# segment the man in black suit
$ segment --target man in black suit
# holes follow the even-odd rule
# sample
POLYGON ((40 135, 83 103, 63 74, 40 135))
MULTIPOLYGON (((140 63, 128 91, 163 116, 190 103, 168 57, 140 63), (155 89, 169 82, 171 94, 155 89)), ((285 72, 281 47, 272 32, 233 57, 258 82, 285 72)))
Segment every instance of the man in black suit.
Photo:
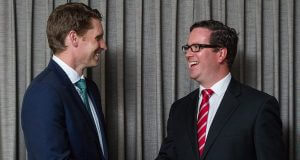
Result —
POLYGON ((199 83, 199 88, 174 103, 171 108, 167 128, 167 136, 164 140, 158 156, 155 160, 283 160, 282 126, 279 111, 279 105, 277 101, 274 97, 245 85, 241 84, 231 76, 230 70, 237 52, 237 47, 238 37, 235 29, 229 27, 217 21, 211 20, 207 20, 195 23, 191 26, 187 44, 182 47, 187 61, 190 77, 199 83))
POLYGON ((31 83, 24 96, 22 108, 21 119, 29 160, 108 160, 108 155, 105 131, 104 117, 102 111, 99 91, 95 83, 83 76, 84 69, 95 66, 99 63, 101 51, 106 50, 107 46, 103 38, 104 33, 101 22, 102 16, 98 11, 87 6, 81 3, 67 3, 54 9, 48 19, 47 26, 47 35, 50 48, 53 52, 53 56, 48 65, 31 83))

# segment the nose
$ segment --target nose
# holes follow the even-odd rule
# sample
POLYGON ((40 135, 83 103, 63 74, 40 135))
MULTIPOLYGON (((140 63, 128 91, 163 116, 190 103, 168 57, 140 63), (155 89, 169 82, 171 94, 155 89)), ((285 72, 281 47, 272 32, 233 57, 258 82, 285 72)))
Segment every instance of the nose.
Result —
POLYGON ((102 42, 101 40, 99 44, 101 49, 106 50, 107 50, 107 45, 105 41, 106 40, 102 40, 102 42))
POLYGON ((191 51, 190 47, 185 53, 185 57, 188 58, 193 56, 195 54, 191 51))

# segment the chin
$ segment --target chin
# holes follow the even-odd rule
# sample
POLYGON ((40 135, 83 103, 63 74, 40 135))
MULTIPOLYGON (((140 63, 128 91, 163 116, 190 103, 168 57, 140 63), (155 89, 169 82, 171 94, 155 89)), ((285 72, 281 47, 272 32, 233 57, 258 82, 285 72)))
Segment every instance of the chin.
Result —
POLYGON ((190 75, 190 79, 195 80, 198 78, 195 76, 190 75))
POLYGON ((94 67, 98 65, 100 63, 94 62, 92 63, 91 63, 87 66, 90 67, 94 67))
POLYGON ((192 75, 194 74, 190 74, 190 79, 192 79, 198 82, 199 80, 200 79, 201 79, 199 75, 194 75, 196 74, 192 75))
POLYGON ((196 79, 198 76, 196 73, 190 72, 189 71, 189 75, 191 79, 196 79))
POLYGON ((99 63, 95 63, 91 66, 94 67, 95 67, 99 65, 99 63))

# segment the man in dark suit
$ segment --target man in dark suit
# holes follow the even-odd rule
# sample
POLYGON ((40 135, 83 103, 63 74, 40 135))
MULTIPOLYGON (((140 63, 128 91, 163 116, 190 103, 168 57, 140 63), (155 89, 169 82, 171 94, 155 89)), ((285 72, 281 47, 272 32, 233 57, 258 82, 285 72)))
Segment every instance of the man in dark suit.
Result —
POLYGON ((187 44, 182 47, 187 61, 190 77, 199 83, 199 88, 174 103, 171 108, 167 128, 167 136, 164 140, 158 156, 155 160, 283 160, 282 125, 279 112, 279 105, 277 101, 274 97, 245 85, 240 83, 231 77, 230 70, 237 52, 237 47, 238 37, 235 29, 229 27, 217 21, 211 20, 207 20, 195 23, 191 26, 187 44))
POLYGON ((49 45, 54 54, 48 66, 32 81, 24 96, 21 117, 22 124, 29 160, 69 160, 73 159, 78 160, 108 160, 108 155, 104 123, 104 119, 102 111, 99 91, 95 83, 83 76, 84 69, 95 66, 99 63, 100 53, 108 48, 103 38, 103 30, 101 22, 102 16, 98 11, 87 6, 81 3, 68 3, 55 8, 49 17, 47 24, 47 34, 49 45))

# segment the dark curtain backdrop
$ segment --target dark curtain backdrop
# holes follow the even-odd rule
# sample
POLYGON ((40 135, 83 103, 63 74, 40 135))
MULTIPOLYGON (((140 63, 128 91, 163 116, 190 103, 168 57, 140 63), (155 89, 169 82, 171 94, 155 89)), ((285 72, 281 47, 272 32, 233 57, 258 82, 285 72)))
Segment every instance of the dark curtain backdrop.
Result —
MULTIPOLYGON (((163 138, 166 134, 166 123, 172 102, 184 96, 199 86, 190 79, 186 67, 186 62, 181 47, 186 41, 190 25, 197 21, 212 18, 223 22, 237 29, 239 33, 238 53, 233 68, 233 76, 246 84, 275 96, 280 101, 285 147, 287 152, 286 159, 292 160, 300 159, 300 55, 300 1, 296 0, 81 0, 77 0, 100 10, 104 17, 103 23, 108 49, 106 53, 102 55, 100 65, 87 71, 86 75, 94 80, 99 86, 102 97, 103 108, 108 127, 108 135, 111 160, 153 160, 157 154, 163 138)), ((26 160, 26 152, 23 135, 20 125, 20 113, 23 96, 26 88, 32 79, 45 68, 51 56, 47 41, 45 30, 47 19, 54 7, 67 2, 67 0, 0 0, 0 160, 26 160)))

